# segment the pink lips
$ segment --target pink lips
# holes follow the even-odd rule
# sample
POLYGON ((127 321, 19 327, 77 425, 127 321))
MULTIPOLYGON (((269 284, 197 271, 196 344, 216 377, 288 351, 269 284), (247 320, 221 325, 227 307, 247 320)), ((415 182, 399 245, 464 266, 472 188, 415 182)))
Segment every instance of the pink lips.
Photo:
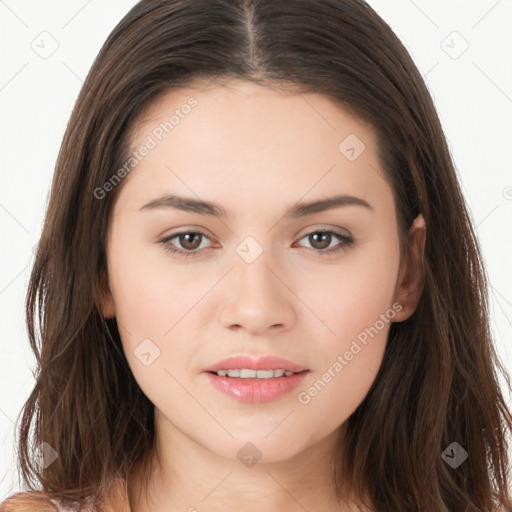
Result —
POLYGON ((205 371, 215 372, 219 370, 236 369, 241 369, 243 368, 257 370, 282 369, 287 371, 300 372, 308 369, 306 368, 286 359, 276 356, 265 356, 258 359, 255 359, 248 356, 241 355, 222 360, 204 370, 205 371))
POLYGON ((308 369, 293 362, 276 356, 266 356, 259 359, 254 359, 248 356, 237 356, 222 360, 204 370, 211 383, 215 388, 240 402, 259 403, 272 401, 291 391, 300 384, 308 373, 308 369), (243 368, 257 370, 279 369, 296 372, 292 375, 267 379, 222 377, 212 373, 219 370, 238 369, 243 368))

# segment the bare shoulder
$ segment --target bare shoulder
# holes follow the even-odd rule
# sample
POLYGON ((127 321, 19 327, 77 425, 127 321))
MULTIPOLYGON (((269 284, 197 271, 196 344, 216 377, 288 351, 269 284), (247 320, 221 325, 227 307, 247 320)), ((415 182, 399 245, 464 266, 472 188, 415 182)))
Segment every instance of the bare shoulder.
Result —
POLYGON ((23 491, 12 495, 2 502, 0 504, 0 512, 90 512, 90 508, 80 508, 77 502, 77 506, 65 506, 58 500, 49 498, 42 491, 23 491))
POLYGON ((72 505, 66 505, 57 498, 52 498, 47 494, 40 490, 28 491, 23 491, 13 494, 3 501, 0 500, 0 512, 124 512, 130 509, 126 484, 125 480, 119 479, 114 479, 110 491, 106 500, 102 499, 95 505, 94 497, 90 496, 85 499, 85 504, 81 506, 78 501, 70 503, 72 505))
POLYGON ((50 512, 54 512, 58 511, 57 506, 50 501, 41 491, 25 491, 23 492, 19 492, 12 495, 0 503, 0 512, 29 512, 33 511, 50 512))

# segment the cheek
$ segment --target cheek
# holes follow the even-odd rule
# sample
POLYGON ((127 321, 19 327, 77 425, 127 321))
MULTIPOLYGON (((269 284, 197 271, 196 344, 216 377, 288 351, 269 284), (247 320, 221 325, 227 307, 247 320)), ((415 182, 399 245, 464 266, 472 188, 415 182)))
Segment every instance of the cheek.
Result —
MULTIPOLYGON (((175 342, 176 335, 187 323, 180 321, 201 295, 199 290, 194 290, 198 285, 197 281, 184 279, 178 268, 172 268, 158 252, 162 248, 154 246, 149 251, 147 245, 131 243, 130 238, 122 233, 117 234, 113 232, 109 253, 109 267, 111 288, 115 306, 115 314, 119 329, 124 352, 133 375, 139 386, 153 403, 163 405, 168 401, 170 389, 174 393, 180 393, 180 388, 172 378, 177 360, 179 369, 185 359, 189 344, 175 342)), ((178 400, 185 412, 189 405, 185 396, 178 400)), ((181 339, 188 341, 188 336, 184 335, 181 339)))
POLYGON ((338 383, 346 378, 347 390, 356 388, 360 379, 365 375, 372 379, 378 371, 384 352, 390 326, 396 312, 392 307, 388 284, 368 270, 358 275, 354 272, 347 275, 338 286, 332 285, 312 301, 317 303, 323 325, 317 349, 321 348, 321 357, 322 367, 317 369, 321 374, 328 370, 344 377, 337 377, 338 383), (338 366, 334 368, 341 355, 343 369, 338 366))
POLYGON ((326 429, 333 429, 348 418, 365 398, 380 368, 385 350, 390 327, 396 312, 392 305, 395 280, 398 269, 398 252, 389 244, 389 240, 381 245, 375 244, 371 250, 355 252, 336 268, 332 275, 315 282, 315 286, 303 291, 307 302, 323 322, 320 326, 322 334, 316 347, 316 366, 309 379, 297 393, 297 401, 307 412, 308 418, 318 415, 327 418, 326 429))
POLYGON ((191 308, 204 292, 204 287, 199 279, 193 279, 178 266, 172 266, 163 247, 154 242, 148 247, 147 242, 135 243, 120 229, 118 233, 113 233, 109 256, 109 272, 117 319, 134 340, 154 337, 160 339, 177 323, 187 309, 191 308))
POLYGON ((343 305, 339 306, 326 322, 334 332, 325 334, 317 345, 317 363, 309 378, 298 391, 296 396, 301 412, 301 416, 308 422, 314 418, 325 418, 321 432, 331 432, 348 419, 366 397, 380 369, 385 352, 389 331, 394 313, 394 309, 385 307, 385 300, 368 296, 349 310, 343 309, 343 305))
MULTIPOLYGON (((398 246, 383 237, 348 252, 334 264, 330 263, 322 267, 317 264, 316 273, 309 269, 298 278, 297 293, 323 323, 322 337, 332 349, 339 348, 345 341, 355 337, 366 328, 371 326, 379 319, 379 315, 386 313, 392 305, 398 270, 399 258, 398 246)), ((395 312, 391 308, 390 315, 395 312)))

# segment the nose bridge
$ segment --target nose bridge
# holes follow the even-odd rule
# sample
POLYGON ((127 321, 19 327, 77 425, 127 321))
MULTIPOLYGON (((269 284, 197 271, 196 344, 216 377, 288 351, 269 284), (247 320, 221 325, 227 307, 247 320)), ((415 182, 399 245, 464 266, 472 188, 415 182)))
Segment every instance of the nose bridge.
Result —
MULTIPOLYGON (((293 317, 293 306, 290 300, 290 290, 282 283, 286 281, 285 276, 279 276, 280 272, 272 249, 264 246, 254 236, 248 236, 235 248, 233 279, 231 286, 233 286, 233 293, 228 294, 228 302, 224 304, 222 318, 225 327, 235 324, 252 331, 262 330, 275 325, 288 325, 293 317)), ((269 240, 269 236, 265 240, 269 240)))
MULTIPOLYGON (((274 274, 276 271, 277 263, 275 255, 272 249, 269 245, 269 236, 260 242, 253 236, 250 235, 242 240, 235 250, 237 256, 235 266, 235 273, 240 286, 239 294, 248 297, 255 294, 273 297, 281 294, 278 288, 282 285, 274 274)), ((262 240, 262 234, 258 238, 262 240)))

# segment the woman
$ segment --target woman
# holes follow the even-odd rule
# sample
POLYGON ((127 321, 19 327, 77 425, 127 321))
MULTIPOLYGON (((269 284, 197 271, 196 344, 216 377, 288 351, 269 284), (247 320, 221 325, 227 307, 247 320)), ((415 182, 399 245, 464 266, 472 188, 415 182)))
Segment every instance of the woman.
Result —
POLYGON ((25 482, 35 477, 39 485, 4 502, 2 511, 46 509, 147 511, 180 510, 470 511, 511 510, 506 435, 512 428, 512 418, 498 384, 496 368, 506 374, 495 353, 489 327, 486 275, 480 251, 434 104, 413 61, 387 24, 362 0, 147 0, 139 2, 116 27, 97 57, 77 101, 59 155, 49 206, 27 296, 27 317, 31 345, 41 365, 36 384, 24 408, 19 441, 20 468, 25 482), (36 419, 35 442, 46 450, 41 465, 29 448, 31 420, 36 419))

